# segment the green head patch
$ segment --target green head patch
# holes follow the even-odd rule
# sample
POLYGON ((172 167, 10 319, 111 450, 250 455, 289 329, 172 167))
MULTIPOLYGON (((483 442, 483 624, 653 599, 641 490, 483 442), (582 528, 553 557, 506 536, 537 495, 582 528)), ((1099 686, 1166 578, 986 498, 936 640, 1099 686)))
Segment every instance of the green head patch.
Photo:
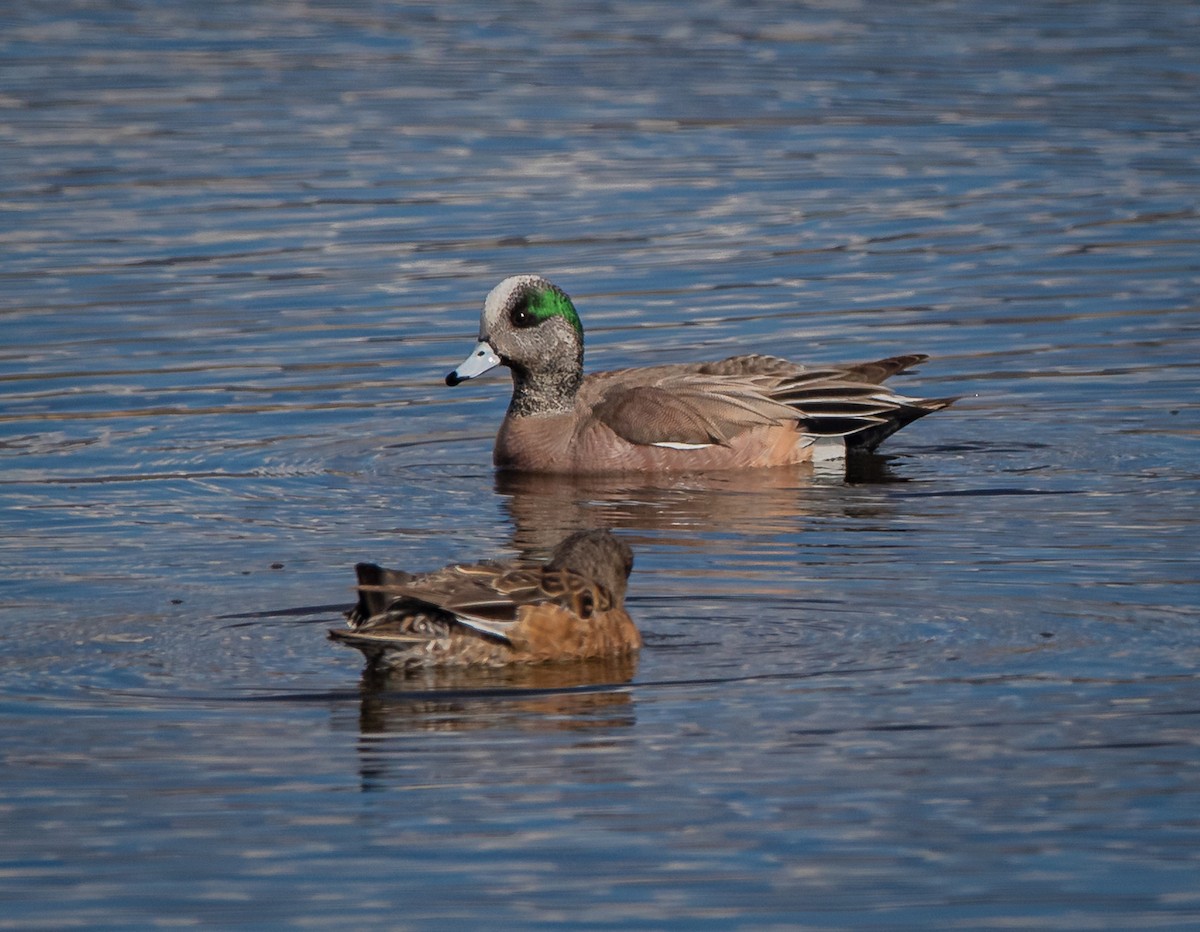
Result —
POLYGON ((582 341, 583 334, 582 324, 571 300, 566 293, 551 283, 541 280, 526 283, 515 293, 508 312, 509 320, 514 327, 521 329, 537 326, 553 317, 561 317, 573 326, 582 341))

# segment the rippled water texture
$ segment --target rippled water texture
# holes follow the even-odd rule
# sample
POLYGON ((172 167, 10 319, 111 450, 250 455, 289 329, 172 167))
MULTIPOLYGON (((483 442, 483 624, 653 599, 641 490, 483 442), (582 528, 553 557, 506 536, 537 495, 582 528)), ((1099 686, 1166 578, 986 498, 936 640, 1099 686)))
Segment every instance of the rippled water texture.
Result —
POLYGON ((0 773, 0 929, 219 927, 720 929, 1181 927, 1200 924, 1200 698, 1198 630, 1200 270, 1200 9, 1194 3, 453 4, 41 0, 0 13, 0 773), (703 359, 753 349, 821 363, 927 351, 933 358, 897 388, 961 402, 906 429, 855 469, 577 482, 495 476, 489 452, 509 391, 502 376, 448 390, 441 379, 473 346, 482 297, 504 275, 540 270, 573 294, 588 331, 591 368, 703 359), (648 642, 635 662, 375 682, 361 679, 360 656, 325 640, 347 603, 356 560, 424 570, 455 560, 543 553, 565 530, 610 526, 637 551, 629 605, 648 642))

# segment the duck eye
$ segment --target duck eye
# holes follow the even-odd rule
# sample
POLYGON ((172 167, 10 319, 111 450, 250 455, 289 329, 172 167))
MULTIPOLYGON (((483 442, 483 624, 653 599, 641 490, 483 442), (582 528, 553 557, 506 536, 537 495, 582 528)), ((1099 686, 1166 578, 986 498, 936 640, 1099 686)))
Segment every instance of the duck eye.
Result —
POLYGON ((528 300, 525 299, 514 305, 509 315, 511 324, 515 327, 524 329, 534 326, 539 322, 537 317, 529 308, 528 300))

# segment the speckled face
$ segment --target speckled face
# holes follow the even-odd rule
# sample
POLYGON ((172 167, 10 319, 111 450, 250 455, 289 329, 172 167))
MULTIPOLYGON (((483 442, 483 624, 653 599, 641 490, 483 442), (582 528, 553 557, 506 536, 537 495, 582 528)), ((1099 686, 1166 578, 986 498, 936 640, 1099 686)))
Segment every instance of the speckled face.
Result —
POLYGON ((582 365, 583 339, 582 325, 570 298, 559 288, 539 275, 518 275, 504 279, 487 295, 481 317, 479 342, 465 362, 445 378, 451 386, 482 374, 500 363, 524 372, 551 371, 570 369, 578 371, 582 365))

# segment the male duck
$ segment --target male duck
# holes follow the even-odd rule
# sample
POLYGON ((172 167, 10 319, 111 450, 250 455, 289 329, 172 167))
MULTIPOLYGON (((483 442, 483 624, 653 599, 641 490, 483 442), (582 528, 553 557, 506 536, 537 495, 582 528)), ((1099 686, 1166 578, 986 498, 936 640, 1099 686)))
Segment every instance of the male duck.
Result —
POLYGON ((881 441, 913 420, 952 404, 953 398, 925 400, 904 397, 880 385, 884 380, 925 360, 926 355, 912 354, 844 367, 806 367, 773 356, 741 355, 710 363, 661 365, 583 375, 583 329, 575 307, 565 292, 539 275, 517 275, 500 282, 485 299, 478 345, 463 363, 445 377, 451 387, 504 364, 512 370, 513 395, 494 448, 494 465, 522 471, 569 474, 721 470, 796 464, 811 461, 819 438, 837 438, 837 452, 873 450, 881 441))
POLYGON ((627 545, 603 529, 576 532, 560 542, 545 565, 494 562, 453 565, 418 576, 365 563, 357 564, 359 601, 348 614, 349 630, 330 630, 330 638, 361 650, 373 670, 400 670, 427 667, 499 666, 506 664, 613 657, 629 654, 641 647, 641 636, 623 605, 634 556, 627 545))

